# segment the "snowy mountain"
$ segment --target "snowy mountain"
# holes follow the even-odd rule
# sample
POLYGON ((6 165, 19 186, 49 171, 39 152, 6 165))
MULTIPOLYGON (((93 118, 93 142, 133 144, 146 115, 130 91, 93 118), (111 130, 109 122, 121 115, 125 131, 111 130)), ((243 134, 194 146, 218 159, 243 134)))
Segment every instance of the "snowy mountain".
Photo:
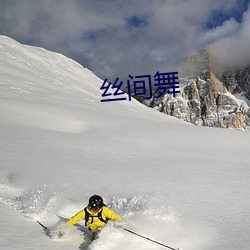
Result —
POLYGON ((160 98, 156 98, 155 94, 149 101, 143 98, 138 100, 146 105, 168 115, 176 117, 191 123, 204 126, 240 129, 248 130, 250 126, 250 109, 248 105, 250 101, 246 98, 249 97, 249 69, 230 71, 218 71, 218 67, 214 63, 208 50, 204 49, 191 56, 182 64, 178 68, 180 84, 180 89, 181 93, 177 94, 177 98, 173 97, 172 94, 166 94, 160 98), (238 94, 237 96, 233 94, 238 94))
POLYGON ((87 69, 65 56, 36 47, 25 46, 7 37, 0 36, 0 203, 1 221, 0 248, 6 250, 21 249, 57 249, 108 250, 164 249, 158 245, 114 227, 110 224, 102 231, 99 238, 92 243, 85 235, 86 229, 83 222, 67 231, 62 239, 49 239, 35 220, 38 220, 53 229, 57 223, 64 223, 58 216, 69 218, 85 206, 90 196, 95 193, 102 195, 106 204, 123 217, 122 226, 174 248, 180 247, 186 250, 233 250, 237 249, 248 250, 250 245, 249 234, 250 203, 249 199, 250 191, 249 150, 250 134, 241 131, 217 129, 195 126, 175 118, 167 116, 132 99, 131 101, 101 102, 103 92, 99 89, 104 82, 87 69))

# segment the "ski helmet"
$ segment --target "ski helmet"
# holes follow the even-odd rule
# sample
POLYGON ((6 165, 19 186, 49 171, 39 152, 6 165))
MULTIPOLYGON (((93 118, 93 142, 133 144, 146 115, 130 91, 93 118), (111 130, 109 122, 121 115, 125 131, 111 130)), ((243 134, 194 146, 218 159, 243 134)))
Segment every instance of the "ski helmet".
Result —
POLYGON ((91 209, 96 210, 97 210, 103 207, 104 204, 103 201, 102 197, 98 195, 94 195, 90 197, 89 201, 89 205, 91 209))

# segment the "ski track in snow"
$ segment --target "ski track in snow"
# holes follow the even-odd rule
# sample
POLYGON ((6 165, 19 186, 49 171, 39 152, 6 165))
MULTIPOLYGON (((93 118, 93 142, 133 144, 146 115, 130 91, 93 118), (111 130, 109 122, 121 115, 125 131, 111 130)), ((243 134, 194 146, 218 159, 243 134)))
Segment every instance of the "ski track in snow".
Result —
MULTIPOLYGON (((26 218, 35 222, 38 220, 44 222, 49 229, 53 240, 65 242, 66 244, 73 245, 79 244, 79 249, 86 250, 96 250, 101 249, 103 250, 124 248, 123 243, 118 243, 122 240, 128 242, 126 249, 142 249, 146 250, 155 249, 162 249, 162 247, 156 244, 129 233, 121 229, 114 228, 113 223, 105 227, 101 232, 98 239, 91 243, 87 234, 87 230, 82 221, 75 226, 67 230, 63 238, 59 240, 56 236, 58 230, 63 227, 65 220, 59 220, 57 214, 61 214, 64 217, 68 218, 77 211, 83 208, 82 204, 66 200, 63 193, 50 193, 46 185, 29 190, 24 190, 15 187, 8 183, 0 183, 0 201, 9 208, 16 211, 26 218)), ((161 195, 143 195, 127 198, 106 197, 108 201, 107 205, 119 213, 123 218, 122 226, 149 238, 151 237, 155 240, 167 245, 173 246, 177 248, 180 244, 185 245, 185 249, 191 249, 195 246, 198 249, 199 244, 204 244, 204 240, 197 240, 199 226, 195 229, 179 220, 179 216, 175 214, 172 208, 164 206, 164 197, 161 195), (165 238, 166 242, 161 241, 165 238)))
POLYGON ((0 108, 0 112, 4 113, 4 109, 8 108, 9 112, 2 117, 2 121, 14 122, 18 124, 24 125, 30 127, 44 129, 61 132, 71 133, 76 134, 80 133, 84 133, 90 130, 91 126, 87 122, 76 119, 66 115, 64 110, 57 108, 52 108, 48 105, 34 104, 31 107, 30 103, 10 101, 6 100, 7 101, 2 102, 0 108), (20 107, 23 110, 20 113, 20 107))

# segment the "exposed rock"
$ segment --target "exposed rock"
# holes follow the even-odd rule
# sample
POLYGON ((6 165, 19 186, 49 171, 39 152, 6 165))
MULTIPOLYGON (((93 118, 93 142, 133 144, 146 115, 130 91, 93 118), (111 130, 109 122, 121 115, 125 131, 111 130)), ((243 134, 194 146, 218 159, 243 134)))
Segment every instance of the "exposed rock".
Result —
MULTIPOLYGON (((245 71, 229 72, 217 75, 211 70, 209 58, 209 54, 207 50, 201 50, 196 54, 187 59, 183 65, 178 69, 180 86, 181 93, 174 96, 167 94, 157 99, 155 94, 150 100, 143 99, 143 97, 136 98, 141 102, 148 106, 156 109, 166 114, 179 118, 197 125, 228 128, 243 129, 248 129, 250 126, 250 110, 246 102, 238 99, 231 94, 236 93, 243 92, 243 87, 246 88, 250 85, 250 67, 245 71)), ((244 94, 247 98, 249 92, 245 90, 244 94)))
POLYGON ((242 95, 243 96, 249 100, 250 100, 250 66, 247 67, 243 69, 226 70, 228 71, 221 73, 217 73, 217 76, 219 80, 223 82, 230 93, 234 94, 241 93, 242 95))

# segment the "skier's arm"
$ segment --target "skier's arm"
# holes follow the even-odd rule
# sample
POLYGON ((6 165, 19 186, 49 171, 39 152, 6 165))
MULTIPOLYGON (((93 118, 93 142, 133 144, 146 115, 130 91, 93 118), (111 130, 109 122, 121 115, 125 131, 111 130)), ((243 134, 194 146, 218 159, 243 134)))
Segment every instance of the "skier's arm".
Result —
POLYGON ((80 220, 84 220, 85 216, 85 212, 86 211, 82 210, 80 211, 69 219, 67 222, 67 224, 73 225, 80 221, 80 220))
POLYGON ((106 218, 111 220, 114 221, 120 222, 122 220, 121 216, 117 214, 112 210, 106 207, 105 208, 105 216, 106 218))

